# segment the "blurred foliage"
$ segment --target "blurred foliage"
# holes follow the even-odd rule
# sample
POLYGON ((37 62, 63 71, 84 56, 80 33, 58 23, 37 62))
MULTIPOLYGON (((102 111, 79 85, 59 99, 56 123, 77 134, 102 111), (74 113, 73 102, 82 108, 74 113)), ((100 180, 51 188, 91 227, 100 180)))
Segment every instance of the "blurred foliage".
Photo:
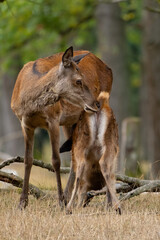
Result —
POLYGON ((12 63, 14 54, 18 52, 21 57, 22 63, 27 62, 36 58, 45 56, 65 49, 67 43, 75 45, 79 48, 87 42, 86 46, 94 46, 94 42, 95 40, 93 28, 94 27, 93 8, 92 0, 74 0, 68 1, 62 0, 58 1, 46 0, 36 0, 32 1, 22 0, 8 0, 0 4, 0 13, 1 17, 0 26, 0 56, 3 57, 2 68, 6 71, 12 63), (92 38, 88 37, 92 32, 92 38))
MULTIPOLYGON (((31 60, 50 55, 56 52, 62 51, 70 45, 73 45, 76 50, 81 48, 90 50, 96 53, 97 42, 96 35, 96 23, 94 15, 95 9, 98 3, 98 0, 72 0, 68 1, 64 0, 55 1, 49 0, 6 0, 0 4, 0 50, 1 68, 5 73, 13 64, 14 60, 19 62, 20 66, 31 60)), ((128 66, 130 73, 131 90, 132 94, 131 109, 133 109, 133 114, 138 116, 138 111, 135 106, 138 104, 138 92, 140 84, 140 52, 141 32, 140 19, 142 7, 141 1, 137 0, 129 0, 120 3, 122 15, 121 16, 126 24, 126 32, 128 56, 128 66)))
MULTIPOLYGON (((42 57, 51 55, 57 52, 65 50, 66 47, 73 45, 75 49, 87 49, 95 53, 97 48, 96 23, 95 17, 94 15, 96 7, 99 2, 98 0, 72 0, 68 1, 64 0, 16 0, 6 0, 0 2, 0 55, 1 69, 4 73, 9 69, 13 71, 15 64, 13 64, 16 60, 19 68, 26 62, 42 57)), ((121 11, 121 18, 125 21, 126 32, 128 59, 128 67, 130 75, 131 91, 131 104, 132 114, 136 116, 139 115, 138 110, 139 100, 140 72, 141 40, 141 27, 140 22, 142 11, 142 1, 136 0, 129 0, 120 3, 121 11)))

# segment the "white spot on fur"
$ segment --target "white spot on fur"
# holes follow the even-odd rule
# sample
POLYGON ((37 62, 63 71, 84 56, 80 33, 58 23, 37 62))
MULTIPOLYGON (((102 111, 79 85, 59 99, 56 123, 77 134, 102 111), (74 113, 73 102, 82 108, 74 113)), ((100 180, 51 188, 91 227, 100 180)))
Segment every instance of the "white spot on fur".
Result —
POLYGON ((98 141, 102 147, 105 145, 104 138, 105 134, 108 124, 108 118, 105 111, 102 110, 100 115, 99 118, 98 129, 98 133, 97 135, 98 141))
POLYGON ((103 144, 104 136, 108 123, 108 119, 105 112, 101 111, 99 122, 98 131, 98 136, 97 136, 99 141, 101 144, 102 146, 103 144))
POLYGON ((90 114, 89 121, 90 135, 90 145, 92 146, 95 140, 96 136, 97 125, 96 114, 92 114, 91 116, 90 114))
POLYGON ((90 137, 90 146, 91 146, 95 143, 97 145, 101 146, 103 152, 105 149, 105 145, 104 138, 105 134, 108 124, 108 119, 107 115, 105 111, 101 110, 101 112, 97 119, 97 114, 92 114, 89 118, 90 137))

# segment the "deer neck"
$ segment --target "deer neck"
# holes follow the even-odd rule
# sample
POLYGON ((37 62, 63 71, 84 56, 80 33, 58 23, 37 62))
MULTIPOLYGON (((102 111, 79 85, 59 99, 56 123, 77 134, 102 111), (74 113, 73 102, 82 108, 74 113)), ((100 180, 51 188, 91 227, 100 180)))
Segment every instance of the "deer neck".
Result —
POLYGON ((34 81, 34 86, 30 86, 30 89, 29 87, 27 92, 25 89, 25 97, 23 97, 22 105, 26 112, 34 112, 39 111, 44 107, 51 105, 57 102, 58 101, 62 90, 60 89, 59 84, 58 69, 57 67, 52 69, 49 72, 40 78, 35 82, 34 81))

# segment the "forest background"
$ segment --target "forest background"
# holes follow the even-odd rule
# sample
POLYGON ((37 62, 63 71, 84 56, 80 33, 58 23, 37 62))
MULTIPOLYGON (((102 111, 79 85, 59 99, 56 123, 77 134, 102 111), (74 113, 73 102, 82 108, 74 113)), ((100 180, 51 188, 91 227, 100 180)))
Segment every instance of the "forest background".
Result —
MULTIPOLYGON (((10 102, 13 89, 18 73, 25 63, 41 57, 49 56, 55 53, 63 51, 68 47, 72 45, 74 50, 81 49, 89 50, 103 60, 113 70, 113 85, 111 95, 111 105, 119 125, 120 145, 120 163, 118 167, 121 172, 125 171, 131 175, 144 175, 153 178, 157 178, 160 174, 160 0, 154 0, 67 0, 0 0, 0 101, 0 151, 8 154, 12 156, 24 154, 23 138, 19 122, 10 109, 10 102)), ((40 158, 46 161, 50 161, 50 147, 47 133, 43 130, 38 129, 36 133, 35 147, 34 154, 35 158, 40 158)), ((69 158, 68 154, 61 157, 64 161, 69 158)), ((65 141, 62 136, 61 142, 65 141)))

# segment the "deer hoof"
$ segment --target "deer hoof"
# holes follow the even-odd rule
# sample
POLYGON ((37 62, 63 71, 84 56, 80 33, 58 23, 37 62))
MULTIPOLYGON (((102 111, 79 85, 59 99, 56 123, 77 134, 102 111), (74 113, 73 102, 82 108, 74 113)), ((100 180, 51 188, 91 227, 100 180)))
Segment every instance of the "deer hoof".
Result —
POLYGON ((120 216, 122 213, 121 208, 119 206, 116 210, 116 211, 120 216))
POLYGON ((93 198, 95 195, 95 191, 90 191, 88 192, 87 193, 87 197, 89 198, 93 198))
POLYGON ((63 194, 59 200, 59 205, 62 211, 65 207, 66 205, 66 202, 64 197, 63 194))
POLYGON ((23 210, 27 207, 28 203, 28 199, 23 199, 25 200, 20 200, 20 202, 18 206, 18 209, 23 210))
POLYGON ((66 208, 66 213, 67 215, 71 215, 72 214, 72 210, 70 208, 66 208))

